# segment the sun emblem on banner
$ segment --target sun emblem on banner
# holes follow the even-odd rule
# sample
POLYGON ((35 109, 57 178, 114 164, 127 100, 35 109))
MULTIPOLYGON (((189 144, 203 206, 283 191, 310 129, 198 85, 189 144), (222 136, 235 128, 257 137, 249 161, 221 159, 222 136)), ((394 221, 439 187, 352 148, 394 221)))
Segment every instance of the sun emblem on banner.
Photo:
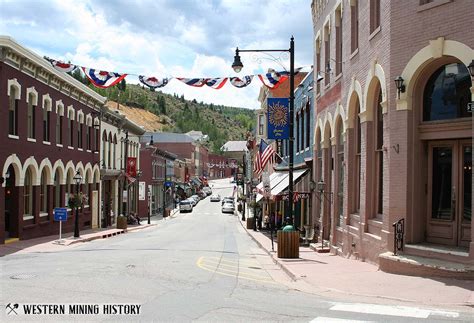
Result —
POLYGON ((280 104, 281 103, 275 103, 269 107, 269 122, 273 125, 279 127, 285 126, 288 122, 287 117, 287 111, 285 106, 280 104))

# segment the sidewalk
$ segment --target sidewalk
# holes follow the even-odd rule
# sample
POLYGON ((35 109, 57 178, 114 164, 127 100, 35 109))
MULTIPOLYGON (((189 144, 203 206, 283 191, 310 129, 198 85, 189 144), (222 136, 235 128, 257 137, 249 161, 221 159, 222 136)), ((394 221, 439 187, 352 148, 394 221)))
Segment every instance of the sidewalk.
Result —
POLYGON ((291 278, 297 282, 303 291, 317 294, 330 293, 358 299, 362 298, 394 300, 402 302, 410 302, 432 306, 469 306, 471 311, 474 304, 474 281, 450 279, 446 278, 431 278, 397 275, 380 271, 376 265, 327 253, 318 253, 308 247, 300 246, 300 259, 281 259, 277 257, 277 248, 276 237, 274 237, 274 252, 272 250, 270 237, 264 233, 246 229, 246 223, 240 220, 240 213, 238 217, 243 227, 254 241, 273 258, 274 262, 278 264, 291 278))

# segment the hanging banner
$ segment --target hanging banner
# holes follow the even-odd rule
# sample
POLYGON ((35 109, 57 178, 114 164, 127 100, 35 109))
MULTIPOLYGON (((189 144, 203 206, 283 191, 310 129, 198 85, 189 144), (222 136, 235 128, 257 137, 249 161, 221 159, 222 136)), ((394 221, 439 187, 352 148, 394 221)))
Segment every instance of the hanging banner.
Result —
POLYGON ((123 80, 128 74, 120 74, 112 72, 103 71, 82 67, 83 70, 86 76, 91 82, 95 86, 101 88, 107 88, 115 85, 123 80))
POLYGON ((267 119, 268 129, 267 138, 276 140, 289 139, 289 102, 288 98, 267 98, 267 119))
POLYGON ((128 157, 127 160, 127 167, 126 172, 129 176, 134 177, 136 177, 137 173, 137 158, 135 157, 128 157))
POLYGON ((150 89, 154 89, 163 87, 167 85, 169 81, 168 78, 159 79, 153 76, 149 77, 142 75, 140 75, 139 78, 140 82, 145 85, 149 87, 150 89))

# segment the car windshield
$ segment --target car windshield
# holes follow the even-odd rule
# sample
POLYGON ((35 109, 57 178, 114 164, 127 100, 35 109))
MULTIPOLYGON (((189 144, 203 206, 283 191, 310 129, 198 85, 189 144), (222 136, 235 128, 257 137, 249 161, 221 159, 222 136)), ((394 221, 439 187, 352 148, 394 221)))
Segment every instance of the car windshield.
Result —
POLYGON ((184 201, 179 202, 181 203, 179 204, 184 205, 190 204, 190 201, 186 201, 188 200, 184 201))

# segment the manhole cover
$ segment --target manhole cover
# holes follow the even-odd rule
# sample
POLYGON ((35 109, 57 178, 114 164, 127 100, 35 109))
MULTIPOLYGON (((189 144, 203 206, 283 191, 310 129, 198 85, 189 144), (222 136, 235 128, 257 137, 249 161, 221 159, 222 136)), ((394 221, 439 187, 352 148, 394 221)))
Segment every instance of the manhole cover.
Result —
POLYGON ((36 276, 35 274, 20 274, 16 275, 10 276, 11 279, 18 280, 23 280, 33 278, 37 277, 36 276))
POLYGON ((260 267, 250 266, 247 268, 254 269, 258 269, 259 270, 263 268, 260 267))

